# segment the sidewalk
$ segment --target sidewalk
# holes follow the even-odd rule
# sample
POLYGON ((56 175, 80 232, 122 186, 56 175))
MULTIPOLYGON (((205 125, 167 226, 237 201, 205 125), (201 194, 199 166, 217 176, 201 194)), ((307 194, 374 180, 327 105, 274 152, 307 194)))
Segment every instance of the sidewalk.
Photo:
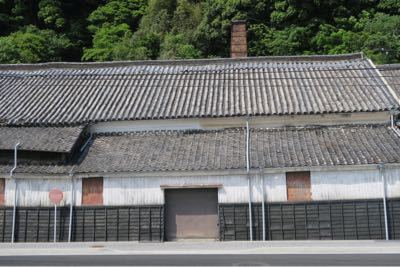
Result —
POLYGON ((269 241, 265 242, 257 241, 252 242, 246 241, 220 242, 187 241, 177 242, 153 243, 123 242, 70 243, 4 243, 0 244, 0 256, 27 255, 140 255, 163 254, 270 254, 394 254, 392 253, 400 254, 400 241, 376 241, 369 240, 365 241, 269 241))

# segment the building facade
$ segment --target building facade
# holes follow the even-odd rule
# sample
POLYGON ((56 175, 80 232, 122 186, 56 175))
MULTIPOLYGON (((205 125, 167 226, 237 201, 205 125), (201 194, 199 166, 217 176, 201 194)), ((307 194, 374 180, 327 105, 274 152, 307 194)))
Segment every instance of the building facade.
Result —
POLYGON ((232 46, 240 45, 233 59, 92 63, 51 63, 31 65, 1 65, 0 71, 0 241, 33 242, 52 241, 54 230, 54 208, 49 198, 49 191, 57 187, 64 193, 56 215, 56 235, 58 241, 164 241, 195 238, 219 240, 387 239, 399 239, 400 232, 400 134, 396 124, 399 107, 397 76, 387 74, 388 66, 377 67, 361 54, 330 56, 270 57, 247 58, 242 56, 243 39, 242 29, 237 23, 232 46))

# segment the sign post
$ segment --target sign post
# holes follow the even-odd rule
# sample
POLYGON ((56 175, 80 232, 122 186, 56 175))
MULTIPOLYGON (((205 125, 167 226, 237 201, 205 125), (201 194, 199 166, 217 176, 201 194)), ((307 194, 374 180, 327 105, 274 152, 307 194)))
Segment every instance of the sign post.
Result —
POLYGON ((50 200, 54 205, 54 242, 56 242, 56 236, 57 214, 57 205, 62 201, 63 197, 63 193, 60 189, 54 188, 49 192, 49 196, 50 200))

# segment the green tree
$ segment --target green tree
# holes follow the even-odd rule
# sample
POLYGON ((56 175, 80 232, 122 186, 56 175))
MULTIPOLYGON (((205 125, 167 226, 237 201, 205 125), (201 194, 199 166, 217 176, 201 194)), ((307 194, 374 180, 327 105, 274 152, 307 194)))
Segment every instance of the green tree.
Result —
POLYGON ((66 23, 66 21, 64 17, 63 16, 63 12, 61 8, 61 2, 58 0, 41 0, 39 3, 39 9, 37 14, 39 19, 41 19, 45 25, 47 25, 52 28, 58 29, 64 27, 66 23))
POLYGON ((4 37, 0 37, 0 63, 32 63, 48 61, 59 61, 62 59, 65 52, 71 44, 69 40, 63 35, 59 35, 51 30, 40 30, 34 26, 28 26, 28 27, 4 37))
POLYGON ((93 40, 93 47, 84 49, 83 55, 82 59, 86 61, 108 61, 125 59, 129 59, 132 49, 133 49, 130 43, 132 36, 132 32, 127 24, 105 26, 101 27, 95 34, 93 40))
POLYGON ((400 61, 400 15, 392 15, 377 13, 372 20, 368 21, 366 24, 363 32, 365 36, 363 39, 365 40, 363 44, 362 49, 369 57, 377 63, 392 63, 400 61))
POLYGON ((172 15, 175 8, 175 0, 150 0, 146 11, 146 15, 143 16, 137 31, 133 34, 133 45, 135 50, 137 51, 135 59, 155 59, 159 57, 161 44, 166 33, 168 33, 171 28, 172 15))
POLYGON ((146 0, 110 0, 104 5, 100 6, 89 15, 88 19, 89 25, 89 29, 91 32, 95 32, 99 29, 104 26, 125 24, 129 25, 132 30, 136 30, 138 24, 140 19, 144 15, 146 8, 146 0))
POLYGON ((176 35, 172 34, 167 34, 161 46, 160 59, 186 59, 201 58, 201 52, 192 45, 188 43, 185 37, 181 34, 176 35))

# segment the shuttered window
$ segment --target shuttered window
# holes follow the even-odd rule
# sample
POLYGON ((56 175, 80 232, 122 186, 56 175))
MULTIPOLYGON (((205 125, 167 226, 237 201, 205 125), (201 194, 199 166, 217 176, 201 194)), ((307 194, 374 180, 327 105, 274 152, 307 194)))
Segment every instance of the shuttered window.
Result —
POLYGON ((103 205, 103 178, 101 177, 97 177, 95 178, 83 178, 82 181, 82 205, 103 205))
POLYGON ((287 172, 286 174, 287 196, 287 200, 290 201, 307 201, 311 200, 311 187, 310 172, 287 172))
POLYGON ((4 178, 0 178, 0 206, 4 206, 5 204, 5 180, 4 178))

